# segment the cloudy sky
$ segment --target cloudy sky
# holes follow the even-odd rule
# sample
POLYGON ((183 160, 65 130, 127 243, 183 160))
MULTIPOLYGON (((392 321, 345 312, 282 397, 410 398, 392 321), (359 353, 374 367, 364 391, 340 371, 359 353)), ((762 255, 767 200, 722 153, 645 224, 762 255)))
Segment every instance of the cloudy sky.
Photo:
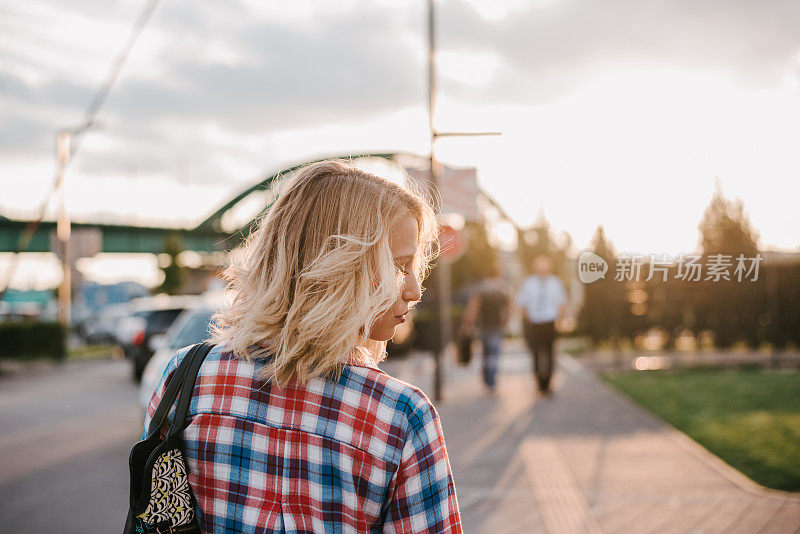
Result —
MULTIPOLYGON (((771 0, 441 0, 437 1, 440 85, 436 123, 440 130, 502 130, 503 137, 441 140, 437 149, 442 160, 478 167, 480 184, 521 224, 531 224, 541 207, 555 229, 569 231, 578 249, 586 246, 599 223, 621 251, 648 253, 692 252, 697 244, 697 224, 719 178, 726 196, 741 199, 765 247, 797 250, 800 243, 800 34, 800 3, 771 0)), ((68 176, 68 204, 75 220, 109 220, 188 226, 267 172, 313 156, 379 150, 426 151, 426 3, 420 0, 294 0, 290 3, 259 0, 161 0, 99 116, 101 127, 86 135, 68 176)), ((32 215, 53 179, 55 131, 79 123, 88 103, 126 39, 144 0, 0 1, 0 182, 0 212, 11 217, 32 215)))

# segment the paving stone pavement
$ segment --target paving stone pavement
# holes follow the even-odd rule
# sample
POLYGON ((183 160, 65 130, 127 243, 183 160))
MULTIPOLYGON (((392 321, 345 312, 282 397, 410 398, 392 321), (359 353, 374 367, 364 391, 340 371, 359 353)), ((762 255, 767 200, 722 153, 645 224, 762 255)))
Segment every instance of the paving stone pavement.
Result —
MULTIPOLYGON (((530 372, 530 360, 520 340, 505 341, 499 376, 499 397, 489 398, 479 381, 480 362, 476 358, 469 367, 455 366, 451 355, 445 355, 445 400, 436 404, 442 421, 466 534, 556 533, 800 533, 800 494, 763 489, 683 434, 650 415, 600 381, 592 372, 566 354, 560 354, 552 397, 537 397, 530 372)), ((433 361, 429 355, 415 353, 403 360, 392 360, 382 364, 388 373, 418 385, 432 398, 433 361)))

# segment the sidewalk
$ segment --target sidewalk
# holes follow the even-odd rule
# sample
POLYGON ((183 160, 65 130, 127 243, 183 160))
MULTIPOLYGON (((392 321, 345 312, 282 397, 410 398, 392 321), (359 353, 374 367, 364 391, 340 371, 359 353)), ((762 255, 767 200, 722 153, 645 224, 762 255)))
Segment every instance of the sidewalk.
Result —
MULTIPOLYGON (((755 484, 684 435, 651 416, 608 387, 575 360, 564 354, 559 355, 559 367, 554 379, 554 396, 540 400, 535 397, 529 357, 518 340, 505 343, 499 378, 500 398, 486 398, 479 377, 479 357, 467 368, 459 368, 446 357, 444 401, 437 404, 445 433, 466 533, 661 533, 800 533, 800 495, 767 490, 755 484)), ((385 362, 386 372, 420 386, 432 397, 433 360, 428 355, 414 355, 405 360, 385 362)))

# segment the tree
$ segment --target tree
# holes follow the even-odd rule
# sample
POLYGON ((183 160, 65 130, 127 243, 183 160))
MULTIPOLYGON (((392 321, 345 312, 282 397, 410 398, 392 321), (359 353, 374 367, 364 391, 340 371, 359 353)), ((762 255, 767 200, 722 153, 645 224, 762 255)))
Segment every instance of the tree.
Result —
POLYGON ((744 211, 742 200, 730 201, 724 197, 720 183, 718 180, 715 185, 715 191, 699 225, 700 235, 700 242, 704 255, 720 254, 754 256, 758 251, 758 234, 753 228, 744 211))
POLYGON ((534 257, 543 254, 549 256, 553 262, 553 269, 555 274, 559 275, 562 279, 566 279, 567 254, 572 241, 570 235, 566 234, 565 244, 558 246, 552 237, 552 229, 542 210, 540 210, 534 225, 526 229, 518 228, 517 232, 518 242, 518 251, 519 259, 526 273, 531 274, 534 257))
POLYGON ((160 268, 164 274, 164 279, 160 285, 154 290, 157 293, 178 294, 183 286, 186 276, 185 268, 179 265, 177 258, 183 250, 181 238, 179 234, 174 233, 169 235, 165 238, 164 247, 164 253, 169 256, 169 265, 161 266, 160 268))
POLYGON ((480 279, 485 275, 488 267, 498 259, 498 252, 490 243, 485 221, 466 221, 464 231, 467 235, 467 248, 465 252, 458 260, 453 263, 451 270, 451 286, 455 292, 480 279))
POLYGON ((608 265, 608 270, 605 277, 584 286, 584 302, 579 315, 579 330, 590 336, 594 344, 606 339, 616 339, 622 334, 625 319, 628 314, 625 298, 625 289, 622 283, 614 280, 614 274, 616 270, 616 252, 612 243, 605 233, 603 226, 598 226, 590 244, 591 251, 601 257, 608 265))
POLYGON ((745 340, 751 347, 755 347, 767 337, 765 329, 759 329, 759 319, 766 312, 766 289, 762 275, 756 282, 748 280, 739 281, 732 275, 738 257, 755 258, 758 253, 758 236, 744 212, 743 203, 739 200, 734 202, 725 198, 718 180, 712 198, 699 225, 704 266, 724 258, 731 262, 730 279, 707 279, 706 274, 694 295, 699 328, 710 329, 714 332, 716 345, 722 348, 728 347, 738 340, 745 340))

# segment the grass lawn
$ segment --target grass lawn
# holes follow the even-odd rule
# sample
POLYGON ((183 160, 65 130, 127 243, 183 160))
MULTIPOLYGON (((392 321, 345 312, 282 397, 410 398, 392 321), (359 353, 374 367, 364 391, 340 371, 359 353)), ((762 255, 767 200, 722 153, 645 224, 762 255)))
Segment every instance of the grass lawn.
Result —
POLYGON ((67 359, 70 360, 94 359, 107 358, 112 357, 116 346, 110 345, 89 345, 74 348, 68 350, 67 359))
POLYGON ((800 492, 800 371, 773 371, 750 369, 693 369, 689 370, 645 371, 605 375, 604 379, 648 409, 688 435, 731 465, 762 485, 772 488, 800 492))

